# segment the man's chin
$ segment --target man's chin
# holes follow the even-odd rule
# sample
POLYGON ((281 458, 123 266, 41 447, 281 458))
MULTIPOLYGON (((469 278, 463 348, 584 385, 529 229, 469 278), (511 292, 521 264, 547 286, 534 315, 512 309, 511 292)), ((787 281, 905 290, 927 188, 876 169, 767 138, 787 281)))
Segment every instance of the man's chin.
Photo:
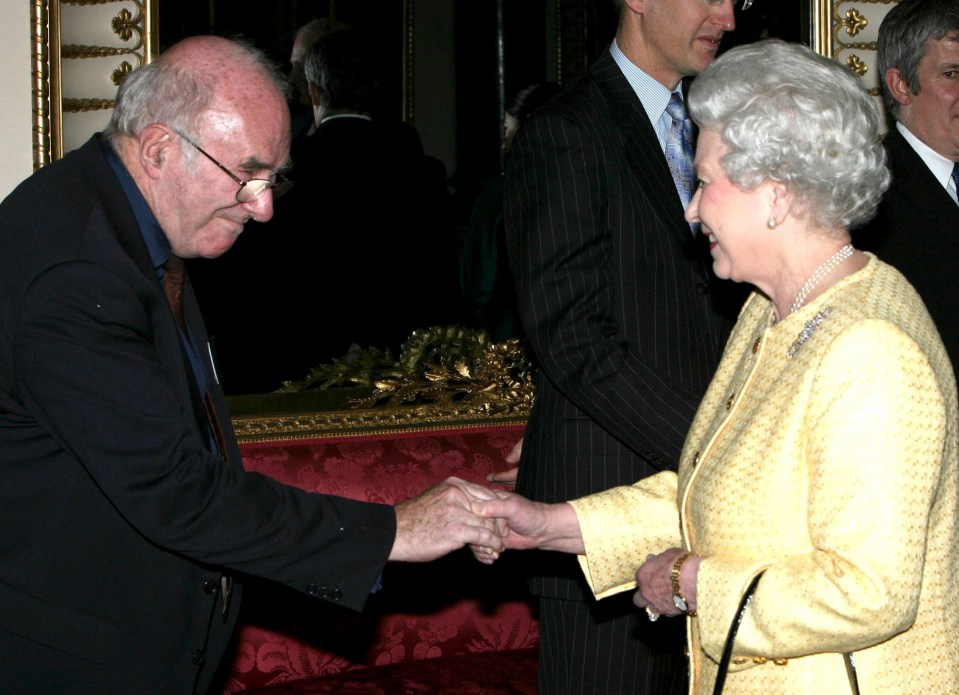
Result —
POLYGON ((212 259, 223 255, 232 248, 242 232, 242 228, 236 234, 224 235, 206 244, 201 244, 198 249, 198 256, 204 258, 212 259))

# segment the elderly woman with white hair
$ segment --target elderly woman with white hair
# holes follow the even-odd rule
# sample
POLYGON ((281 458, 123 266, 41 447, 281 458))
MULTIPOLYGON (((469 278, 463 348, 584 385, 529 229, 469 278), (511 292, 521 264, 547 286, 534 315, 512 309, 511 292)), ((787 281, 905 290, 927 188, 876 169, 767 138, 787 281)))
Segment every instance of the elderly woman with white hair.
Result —
POLYGON ((486 516, 503 516, 510 526, 507 548, 537 547, 579 554, 586 578, 597 597, 639 587, 634 600, 651 618, 686 615, 693 693, 710 692, 720 676, 730 693, 838 694, 860 686, 863 693, 959 692, 959 568, 956 386, 951 366, 933 323, 915 291, 895 269, 851 246, 849 228, 871 217, 889 180, 878 138, 878 113, 855 76, 802 46, 767 41, 730 50, 699 76, 689 96, 691 114, 701 129, 695 163, 700 184, 686 215, 707 234, 717 276, 754 285, 689 434, 678 470, 567 503, 544 506, 514 495, 474 505, 486 516), (740 616, 726 672, 719 664, 735 618, 740 616))

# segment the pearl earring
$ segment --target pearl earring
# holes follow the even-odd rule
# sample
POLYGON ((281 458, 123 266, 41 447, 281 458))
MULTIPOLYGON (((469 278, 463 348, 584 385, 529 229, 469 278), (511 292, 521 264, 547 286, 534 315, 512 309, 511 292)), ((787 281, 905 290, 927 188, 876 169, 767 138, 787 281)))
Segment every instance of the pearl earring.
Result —
POLYGON ((768 220, 767 223, 767 227, 770 229, 775 229, 777 225, 776 218, 771 216, 768 220))

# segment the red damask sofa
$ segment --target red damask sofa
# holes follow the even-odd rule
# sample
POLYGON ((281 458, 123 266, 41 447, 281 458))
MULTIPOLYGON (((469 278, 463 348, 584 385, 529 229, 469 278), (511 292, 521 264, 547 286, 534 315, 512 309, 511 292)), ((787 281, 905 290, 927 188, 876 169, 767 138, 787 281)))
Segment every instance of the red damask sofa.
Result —
MULTIPOLYGON (((371 596, 363 613, 356 613, 269 583, 246 582, 243 615, 224 692, 262 695, 340 693, 419 693, 534 694, 536 690, 536 658, 539 636, 533 605, 523 580, 522 555, 506 556, 492 568, 479 563, 465 550, 425 565, 398 563, 386 566, 381 589, 371 596)), ((449 403, 443 406, 410 406, 357 410, 289 412, 271 415, 233 416, 246 468, 307 490, 385 503, 396 503, 451 475, 483 483, 490 472, 507 468, 504 457, 523 432, 525 413, 493 413, 480 408, 449 403)))

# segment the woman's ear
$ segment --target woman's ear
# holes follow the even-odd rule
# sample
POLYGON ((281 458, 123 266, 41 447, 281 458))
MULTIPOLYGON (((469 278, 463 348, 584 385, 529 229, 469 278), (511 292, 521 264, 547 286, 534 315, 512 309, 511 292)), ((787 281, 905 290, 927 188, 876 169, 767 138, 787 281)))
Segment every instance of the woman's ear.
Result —
POLYGON ((771 229, 781 225, 791 210, 792 204, 792 197, 784 183, 772 181, 768 183, 769 226, 771 229))

